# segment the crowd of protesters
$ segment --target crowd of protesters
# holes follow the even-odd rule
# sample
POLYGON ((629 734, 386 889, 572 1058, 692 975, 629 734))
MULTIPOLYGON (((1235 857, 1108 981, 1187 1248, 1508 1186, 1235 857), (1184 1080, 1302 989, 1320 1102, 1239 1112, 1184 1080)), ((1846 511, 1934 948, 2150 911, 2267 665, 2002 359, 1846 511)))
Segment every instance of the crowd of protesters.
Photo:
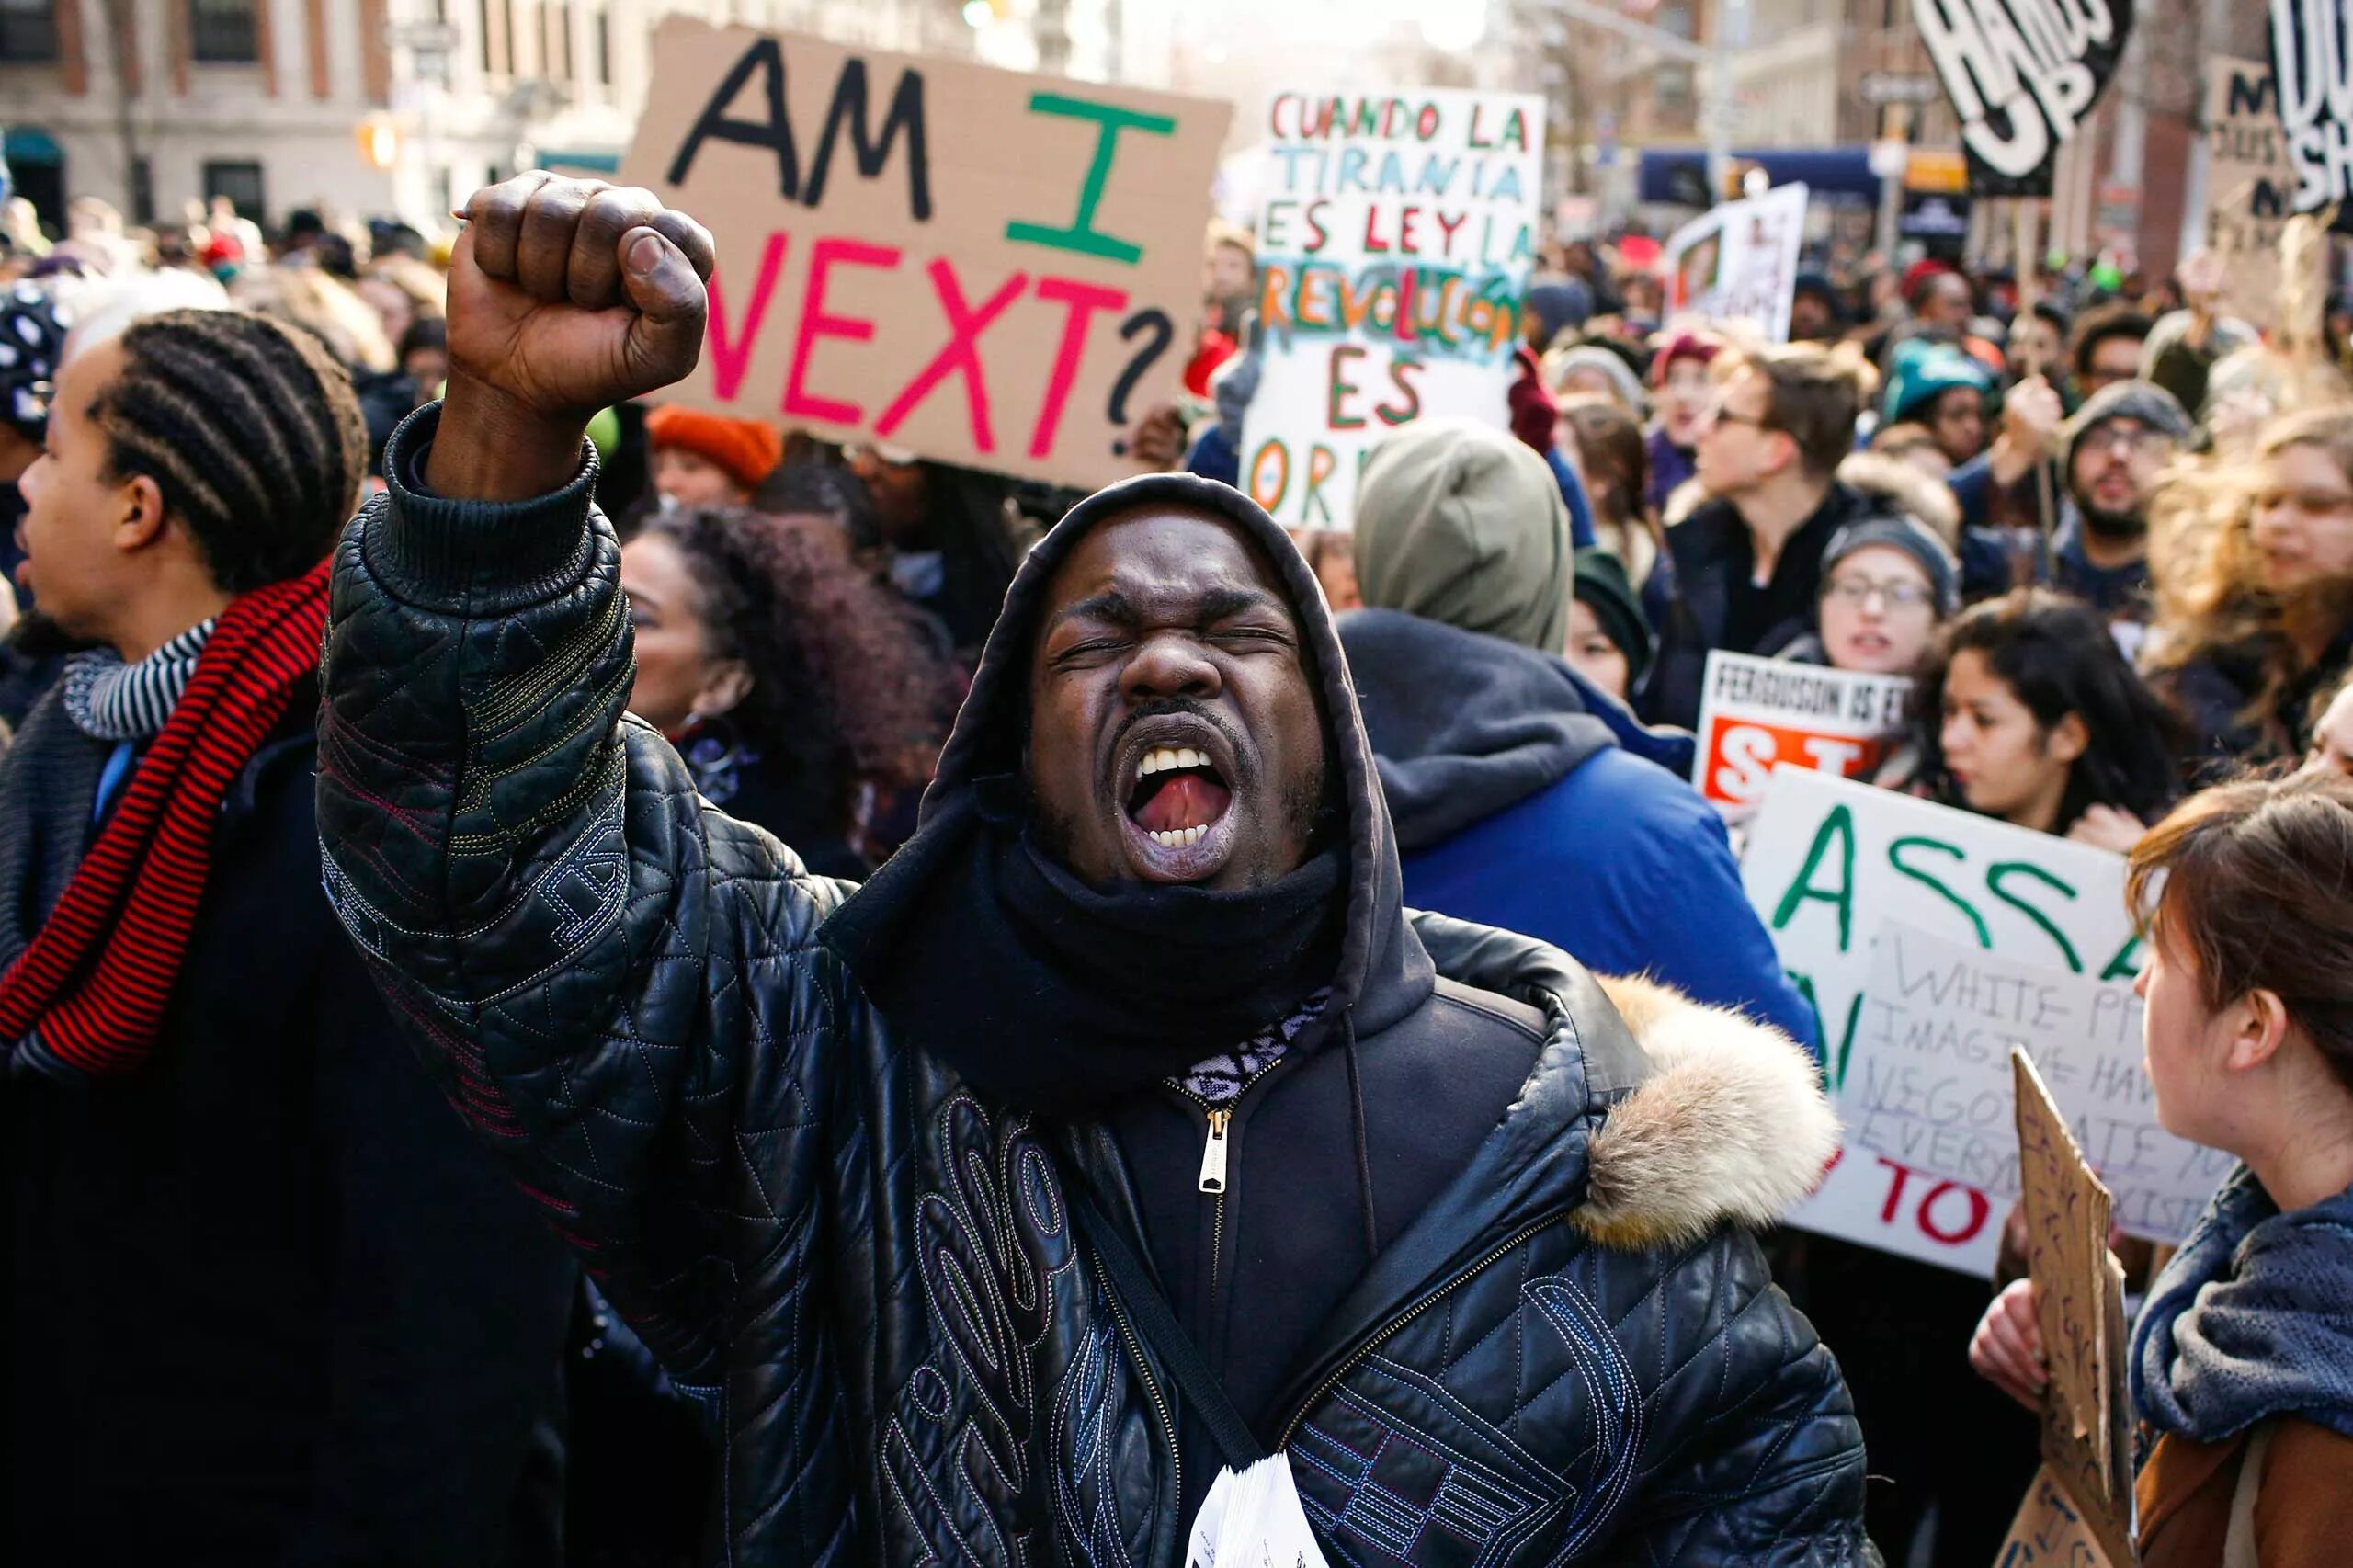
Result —
MULTIPOLYGON (((1247 1424, 1515 1098, 1558 1017, 1613 1006, 1645 1050, 1677 1028, 1649 988, 1601 1004, 1543 967, 1552 948, 1603 975, 1640 975, 1820 1056, 1819 1027, 1742 892, 1734 837, 1687 780, 1709 656, 1720 650, 1915 681, 1904 730, 1888 737, 1875 783, 2129 857, 2135 910, 2149 922, 2149 1064, 2164 1124, 2245 1163, 2150 1287, 2131 1347, 2146 1562, 2219 1564, 2232 1529, 2277 1568, 2331 1562, 2353 1517, 2353 389, 2331 324, 2259 334, 2235 314, 2213 257, 2147 284, 2100 267, 2019 278, 1924 264, 1798 279, 1789 342, 1670 316, 1654 280, 1598 244, 1560 245, 1528 298, 1518 376, 1493 421, 1422 421, 1374 453, 1344 527, 1285 543, 1233 484, 1260 369, 1246 231, 1214 228, 1204 247, 1202 318, 1176 406, 1153 411, 1131 443, 1163 489, 1090 511, 1076 494, 664 402, 660 385, 618 386, 587 426, 597 460, 524 491, 461 488, 448 237, 298 212, 269 236, 224 203, 135 228, 97 202, 0 249, 0 1040, 10 1561, 658 1563, 699 1544, 798 1541, 777 1561, 865 1561, 893 1528, 856 1515, 904 1484, 862 1441, 843 1398, 762 1383, 778 1358, 858 1355, 886 1362, 838 1307, 794 1296, 716 1336, 703 1232, 745 1225, 763 1267, 900 1271, 882 1294, 918 1291, 918 1246, 969 1247, 983 1270, 1011 1213, 931 1242, 896 1234, 904 1086, 892 1063, 941 1055, 986 1098, 1079 1116, 1193 1199, 1189 1152, 1286 1053, 1338 1109, 1346 1158, 1321 1161, 1327 1122, 1279 1131, 1314 1212, 1166 1251, 1177 1199, 1147 1187, 1134 1210, 1247 1424), (1227 681, 1343 761, 1299 771, 1298 832, 1247 900, 1195 906, 1106 895, 1080 819, 1048 816, 1060 714, 1046 706, 1071 598, 1158 496, 1229 551, 1281 619, 1303 676, 1297 702, 1227 681), (1090 1028, 1189 1098, 1169 1131, 1101 1108, 1133 1085, 1065 1044, 1090 1028), (765 1050, 855 1036, 873 1086, 789 1083, 725 1032, 765 1050), (1101 990, 1105 969, 1180 950, 1232 980, 1101 990), (929 1030, 1019 1028, 1033 1066, 961 1059, 929 1030), (1461 1017, 1432 1017, 1509 972, 1565 990, 1461 1017), (521 531, 506 555, 454 541, 469 504, 521 531), (791 967, 828 923, 847 982, 791 967), (592 563, 580 594, 535 599, 533 572, 592 563), (1163 1040, 1133 1010, 1194 1012, 1206 1034, 1163 1040), (529 1150, 519 1192, 471 1132, 529 1150), (1430 1053, 1487 1051, 1511 1070, 1459 1073, 1430 1053), (791 1132, 824 1119, 842 1147, 801 1152, 791 1132), (1489 949, 1456 921, 1550 945, 1489 949), (441 835, 429 860, 402 858, 405 833, 441 835)), ((1810 1434, 1733 1503, 1731 1447, 1683 1452, 1692 1494, 1731 1521, 1697 1528, 1660 1492, 1629 1513, 1658 1561, 1991 1562, 2035 1462, 2042 1373, 2027 1286, 1992 1285, 1690 1199, 1690 1211, 1587 1225, 1626 1310, 1700 1257, 1747 1306, 1771 1277, 1795 1303, 1745 1393, 1675 1394, 1659 1416, 1810 1434)), ((1169 1506, 1189 1517, 1223 1444, 1195 1412, 1169 1506)), ((1195 687, 1139 657, 1120 699, 1176 710, 1195 687)), ((1245 782, 1169 752, 1175 812, 1245 782)), ((1661 1133, 1769 1165, 1731 1120, 1661 1133)), ((684 296, 692 256, 676 225, 658 283, 684 296)), ((1663 1331, 1651 1354, 1716 1342, 1706 1324, 1663 1331)))

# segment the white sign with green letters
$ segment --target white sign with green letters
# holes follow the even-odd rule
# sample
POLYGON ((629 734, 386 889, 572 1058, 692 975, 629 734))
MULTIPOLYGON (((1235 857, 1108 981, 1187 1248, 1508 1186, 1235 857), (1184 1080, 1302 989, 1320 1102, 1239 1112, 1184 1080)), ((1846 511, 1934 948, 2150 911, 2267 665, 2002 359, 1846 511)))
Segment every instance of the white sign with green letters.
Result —
MULTIPOLYGON (((2140 941, 2124 905, 2122 857, 1809 769, 1778 767, 1749 834, 1742 875, 1751 903, 1768 927, 1783 965, 1818 1015, 1828 1077, 1848 1128, 1857 1126, 1858 1053, 1875 1050, 1868 1004, 1878 942, 1888 922, 2004 960, 2095 982, 2131 979, 2140 966, 2140 941)), ((1990 1273, 2007 1199, 1948 1174, 1906 1164, 1851 1138, 1816 1193, 1791 1218, 1801 1227, 1971 1273, 1990 1273)), ((2132 1114, 2154 1122, 2145 1104, 2132 1114)))

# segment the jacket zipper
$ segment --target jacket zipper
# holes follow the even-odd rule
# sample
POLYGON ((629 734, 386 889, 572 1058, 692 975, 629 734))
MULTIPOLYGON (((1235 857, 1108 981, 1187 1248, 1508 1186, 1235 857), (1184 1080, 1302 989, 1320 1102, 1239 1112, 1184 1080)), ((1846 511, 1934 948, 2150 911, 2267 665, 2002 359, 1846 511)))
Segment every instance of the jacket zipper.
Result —
POLYGON ((1211 1250, 1210 1270, 1210 1311, 1214 1313, 1222 1269, 1223 1221, 1230 1185, 1228 1162, 1233 1111, 1255 1086, 1290 1060, 1287 1052, 1245 1079, 1232 1100, 1217 1106, 1179 1085, 1175 1091, 1199 1108, 1206 1117, 1202 1162, 1198 1181, 1199 1191, 1213 1196, 1211 1250))
POLYGON ((1448 1294, 1543 1228, 1564 1218, 1569 1210, 1561 1209, 1530 1221, 1358 1341, 1357 1345, 1287 1420, 1275 1449, 1286 1449, 1303 1418, 1383 1340, 1410 1323, 1448 1294))
POLYGON ((1184 1496, 1182 1470, 1176 1425, 1131 1324, 1124 1307, 1103 1269, 1099 1256, 1092 1260, 1100 1289, 1110 1306, 1131 1361, 1143 1386, 1166 1443, 1178 1506, 1182 1508, 1184 1496))

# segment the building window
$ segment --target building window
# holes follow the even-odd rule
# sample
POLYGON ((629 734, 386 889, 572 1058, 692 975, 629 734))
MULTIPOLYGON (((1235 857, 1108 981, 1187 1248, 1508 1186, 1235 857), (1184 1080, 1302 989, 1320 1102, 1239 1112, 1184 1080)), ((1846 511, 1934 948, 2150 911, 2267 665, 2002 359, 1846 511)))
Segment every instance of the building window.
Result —
POLYGON ((154 220, 152 165, 149 157, 142 155, 133 158, 131 165, 130 186, 130 201, 132 222, 148 223, 154 220))
POLYGON ((188 0, 191 59, 201 63, 251 64, 259 62, 256 0, 188 0))
POLYGON ((487 75, 504 75, 506 71, 507 48, 506 19, 505 0, 481 0, 478 33, 480 43, 482 69, 487 75))
POLYGON ((59 58, 53 0, 0 0, 0 62, 49 62, 59 58))
POLYGON ((608 87, 612 83, 611 27, 609 12, 600 8, 594 13, 593 18, 595 78, 598 85, 608 87))
POLYGON ((227 198, 239 216, 259 222, 266 222, 267 209, 262 165, 257 161, 208 161, 202 165, 201 174, 204 197, 208 204, 216 198, 227 198))

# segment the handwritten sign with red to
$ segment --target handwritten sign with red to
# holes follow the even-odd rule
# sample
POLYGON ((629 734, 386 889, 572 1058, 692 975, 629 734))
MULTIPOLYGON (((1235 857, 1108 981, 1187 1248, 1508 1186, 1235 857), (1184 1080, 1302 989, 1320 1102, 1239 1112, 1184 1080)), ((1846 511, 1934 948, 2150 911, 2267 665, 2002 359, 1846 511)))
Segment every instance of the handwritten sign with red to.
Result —
POLYGON ((1201 253, 1215 159, 1232 111, 1227 104, 1057 79, 673 18, 656 31, 648 106, 621 175, 707 223, 719 251, 705 352, 695 373, 667 396, 719 412, 806 428, 831 439, 884 441, 937 460, 1089 488, 1131 474, 1125 436, 1154 403, 1173 398, 1199 310, 1201 253))

